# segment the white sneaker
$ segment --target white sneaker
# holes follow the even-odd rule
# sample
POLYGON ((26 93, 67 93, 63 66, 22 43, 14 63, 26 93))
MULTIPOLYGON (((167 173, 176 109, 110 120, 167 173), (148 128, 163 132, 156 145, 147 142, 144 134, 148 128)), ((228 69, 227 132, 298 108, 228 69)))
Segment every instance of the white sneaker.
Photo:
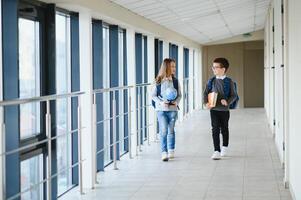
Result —
POLYGON ((220 154, 220 152, 219 151, 215 151, 212 156, 211 158, 214 160, 217 160, 221 159, 220 154))
POLYGON ((227 156, 227 151, 228 147, 223 146, 221 150, 221 154, 220 154, 222 157, 227 156))
POLYGON ((167 152, 162 152, 162 158, 161 156, 162 160, 163 161, 168 161, 169 160, 167 152))
POLYGON ((174 157, 175 151, 173 150, 169 150, 168 153, 168 157, 169 159, 173 159, 174 157))

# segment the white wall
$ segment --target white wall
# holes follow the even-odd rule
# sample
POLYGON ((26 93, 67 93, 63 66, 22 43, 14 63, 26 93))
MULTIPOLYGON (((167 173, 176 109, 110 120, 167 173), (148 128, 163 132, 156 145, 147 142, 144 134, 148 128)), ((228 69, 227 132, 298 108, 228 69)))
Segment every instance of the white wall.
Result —
MULTIPOLYGON (((127 37, 127 60, 128 74, 127 72, 128 78, 128 85, 135 85, 136 83, 136 76, 135 57, 135 31, 132 29, 128 28, 126 31, 127 37)), ((136 113, 134 110, 136 107, 136 91, 137 90, 131 89, 131 108, 133 111, 131 114, 131 130, 132 136, 131 134, 132 147, 131 152, 134 156, 137 152, 136 146, 137 142, 137 138, 136 129, 137 131, 136 113)))
POLYGON ((274 61, 273 46, 274 38, 272 29, 273 23, 273 10, 271 7, 269 17, 270 24, 269 22, 269 27, 267 27, 269 34, 270 41, 269 46, 270 51, 269 52, 269 65, 270 63, 269 69, 270 73, 269 86, 270 87, 269 92, 270 90, 269 97, 269 126, 271 130, 272 133, 274 134, 274 94, 274 68, 273 70, 274 65, 274 61))
POLYGON ((82 149, 83 157, 85 160, 83 163, 83 171, 85 174, 83 177, 83 187, 88 189, 92 188, 93 182, 93 167, 92 162, 93 148, 95 140, 93 140, 92 135, 92 105, 93 101, 92 97, 93 91, 92 80, 92 48, 91 41, 92 43, 91 32, 91 16, 89 12, 81 12, 79 15, 79 21, 80 53, 80 77, 81 75, 80 84, 80 90, 85 92, 85 94, 81 96, 82 114, 82 126, 85 127, 82 131, 82 149))
POLYGON ((196 64, 195 69, 195 92, 195 101, 196 109, 200 109, 202 108, 202 104, 203 100, 202 101, 203 94, 202 87, 203 89, 202 82, 203 82, 202 79, 203 78, 202 71, 202 51, 200 50, 196 50, 196 54, 195 63, 196 64))
POLYGON ((284 15, 283 32, 282 30, 281 7, 281 0, 274 0, 271 5, 265 28, 265 53, 266 57, 265 64, 265 87, 266 91, 265 96, 265 106, 271 131, 275 131, 275 141, 280 157, 281 161, 284 165, 284 181, 285 185, 289 186, 292 195, 295 200, 301 199, 301 164, 300 143, 301 139, 300 128, 300 121, 301 109, 300 104, 301 94, 301 90, 299 86, 301 70, 300 64, 301 60, 300 51, 301 53, 301 15, 300 11, 301 7, 301 1, 295 0, 284 0, 284 15), (274 16, 275 32, 275 36, 273 39, 272 25, 273 27, 273 7, 275 11, 274 16), (273 41, 275 45, 275 58, 273 54, 273 41), (273 123, 275 113, 276 125, 274 129, 273 123), (283 140, 285 144, 285 151, 283 152, 282 144, 283 140), (282 46, 282 34, 284 37, 284 46, 282 46), (275 70, 270 68, 275 65, 275 70), (281 64, 284 64, 284 68, 281 68, 281 64))
POLYGON ((288 140, 289 144, 288 150, 289 156, 288 160, 289 164, 289 176, 290 188, 294 195, 296 200, 301 199, 301 162, 300 143, 301 139, 300 128, 300 122, 301 110, 300 101, 301 97, 300 80, 301 68, 300 66, 301 62, 301 58, 300 54, 301 50, 301 12, 300 14, 301 6, 301 1, 297 0, 288 0, 288 31, 287 29, 288 36, 288 110, 289 124, 288 122, 289 130, 289 136, 288 140))
MULTIPOLYGON (((148 82, 153 84, 155 75, 154 54, 154 39, 156 39, 152 36, 148 36, 147 38, 148 54, 148 60, 147 58, 148 66, 148 82)), ((154 126, 149 127, 150 140, 155 142, 157 129, 156 127, 157 123, 156 124, 157 119, 156 118, 156 114, 152 106, 149 109, 149 124, 151 124, 154 126)), ((152 87, 151 86, 148 98, 150 100, 151 98, 151 90, 154 88, 152 87)), ((150 102, 152 101, 148 101, 150 102)))
MULTIPOLYGON (((270 41, 270 36, 269 38, 270 31, 268 27, 270 26, 270 20, 266 20, 264 32, 265 32, 264 43, 264 82, 264 105, 267 117, 270 118, 270 114, 269 99, 270 89, 269 85, 270 75, 270 47, 269 49, 270 41)), ((269 19, 269 15, 268 14, 267 19, 269 19)))
POLYGON ((282 163, 284 158, 283 155, 283 145, 284 141, 283 120, 284 122, 283 115, 283 98, 284 94, 283 87, 283 77, 284 71, 282 67, 281 66, 283 63, 283 55, 282 36, 283 36, 282 29, 282 21, 281 6, 281 2, 281 0, 274 1, 274 22, 275 30, 274 34, 275 54, 275 65, 274 63, 275 69, 274 68, 275 74, 275 138, 276 146, 278 150, 280 159, 282 163))

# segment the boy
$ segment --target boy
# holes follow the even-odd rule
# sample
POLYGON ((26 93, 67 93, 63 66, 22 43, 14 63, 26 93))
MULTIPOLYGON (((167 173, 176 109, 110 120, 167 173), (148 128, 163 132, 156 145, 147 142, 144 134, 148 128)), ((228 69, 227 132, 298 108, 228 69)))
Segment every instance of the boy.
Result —
POLYGON ((229 63, 227 59, 223 58, 214 58, 212 69, 215 76, 210 79, 207 84, 204 93, 204 102, 209 110, 210 108, 210 113, 212 129, 212 135, 214 147, 214 152, 211 158, 214 160, 217 160, 226 155, 229 141, 229 135, 228 122, 230 117, 229 106, 231 104, 236 100, 236 94, 234 90, 234 83, 230 78, 226 77, 226 73, 229 67, 229 63), (215 107, 211 107, 208 101, 208 94, 212 92, 217 92, 217 99, 215 107), (223 137, 223 144, 222 148, 220 148, 220 131, 223 137))

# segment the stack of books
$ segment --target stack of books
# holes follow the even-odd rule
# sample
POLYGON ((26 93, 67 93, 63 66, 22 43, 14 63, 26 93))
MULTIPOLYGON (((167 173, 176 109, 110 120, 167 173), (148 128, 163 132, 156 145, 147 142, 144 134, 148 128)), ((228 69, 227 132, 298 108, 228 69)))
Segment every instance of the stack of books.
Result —
POLYGON ((216 105, 218 93, 214 92, 212 92, 208 94, 208 99, 209 107, 215 107, 216 105))

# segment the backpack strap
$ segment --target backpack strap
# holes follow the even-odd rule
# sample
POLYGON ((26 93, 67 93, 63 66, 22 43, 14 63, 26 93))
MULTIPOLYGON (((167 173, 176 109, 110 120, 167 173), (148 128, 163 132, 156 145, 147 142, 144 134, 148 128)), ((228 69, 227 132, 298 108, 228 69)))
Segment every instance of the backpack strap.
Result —
POLYGON ((231 78, 227 77, 225 78, 224 79, 224 90, 225 98, 229 99, 228 98, 230 97, 231 93, 231 78))
MULTIPOLYGON (((178 93, 179 83, 177 78, 176 77, 172 77, 173 83, 174 88, 177 90, 177 96, 178 98, 178 93)), ((177 105, 178 110, 180 110, 179 106, 177 105)))
POLYGON ((156 87, 157 92, 157 96, 161 97, 161 84, 157 84, 156 87))
POLYGON ((178 86, 179 82, 178 84, 178 79, 174 77, 172 77, 173 83, 174 88, 178 91, 178 86))
POLYGON ((215 76, 209 79, 207 84, 208 88, 208 91, 211 92, 213 87, 213 81, 214 81, 216 77, 215 76))

